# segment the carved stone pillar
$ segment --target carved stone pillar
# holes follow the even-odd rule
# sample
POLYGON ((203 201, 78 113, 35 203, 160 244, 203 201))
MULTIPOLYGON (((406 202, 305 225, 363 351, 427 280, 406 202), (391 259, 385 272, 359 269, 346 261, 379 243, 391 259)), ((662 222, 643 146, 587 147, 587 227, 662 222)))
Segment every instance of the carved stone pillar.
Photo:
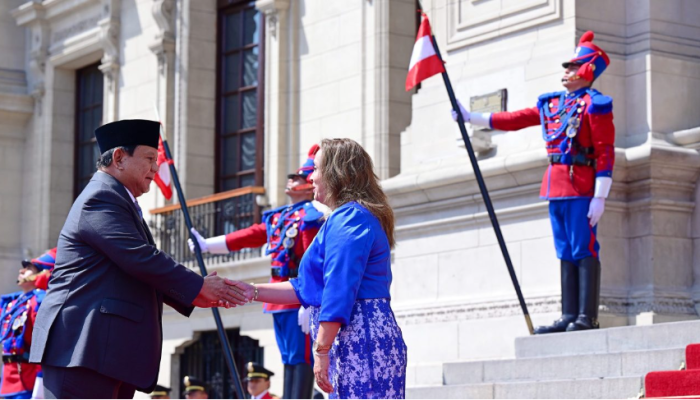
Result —
POLYGON ((48 24, 43 19, 35 23, 30 29, 31 45, 29 65, 31 84, 29 88, 29 94, 35 99, 35 109, 40 117, 42 113, 43 98, 45 93, 45 74, 46 62, 48 55, 49 31, 48 24))
POLYGON ((48 56, 48 48, 50 40, 49 35, 49 25, 46 19, 44 7, 41 0, 35 0, 26 3, 20 8, 13 11, 13 17, 17 19, 18 25, 27 27, 29 32, 29 73, 28 77, 29 85, 28 90, 35 102, 35 110, 40 117, 42 113, 43 98, 46 91, 45 84, 46 63, 48 56))
POLYGON ((298 102, 294 87, 297 83, 289 79, 294 75, 299 63, 293 62, 296 58, 296 39, 295 18, 289 16, 294 13, 289 0, 257 0, 256 6, 265 16, 265 71, 264 92, 265 100, 265 132, 266 170, 265 185, 269 202, 273 207, 283 204, 287 201, 283 189, 287 179, 286 175, 295 168, 300 154, 298 124, 294 120, 298 106, 298 102))
POLYGON ((120 33, 120 8, 121 0, 102 0, 103 6, 103 17, 98 23, 100 30, 100 39, 104 52, 99 68, 104 75, 103 120, 103 124, 114 121, 118 119, 118 92, 120 57, 119 37, 120 33))
POLYGON ((156 101, 160 118, 168 134, 174 133, 174 95, 175 75, 174 60, 176 47, 174 13, 175 15, 175 0, 154 0, 152 8, 152 14, 157 23, 159 30, 154 40, 149 46, 150 50, 156 55, 158 62, 157 93, 156 101))

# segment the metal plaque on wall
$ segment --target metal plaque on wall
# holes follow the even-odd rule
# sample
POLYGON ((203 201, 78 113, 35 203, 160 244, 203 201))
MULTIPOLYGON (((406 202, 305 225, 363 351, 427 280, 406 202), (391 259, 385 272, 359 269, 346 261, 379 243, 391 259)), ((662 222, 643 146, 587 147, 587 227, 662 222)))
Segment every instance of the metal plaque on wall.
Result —
MULTIPOLYGON (((470 98, 469 112, 490 113, 506 111, 507 97, 507 89, 502 89, 479 96, 474 96, 470 98)), ((472 126, 475 131, 480 130, 491 130, 488 127, 472 126)))

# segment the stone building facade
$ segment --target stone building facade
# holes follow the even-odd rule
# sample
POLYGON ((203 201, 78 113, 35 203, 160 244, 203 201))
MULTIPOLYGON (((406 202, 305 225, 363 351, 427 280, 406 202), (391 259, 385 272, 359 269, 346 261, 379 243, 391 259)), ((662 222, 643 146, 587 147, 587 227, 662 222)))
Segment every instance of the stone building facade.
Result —
MULTIPOLYGON (((326 137, 349 137, 361 142, 373 158, 396 212, 398 243, 393 255, 393 306, 409 346, 409 385, 441 383, 440 366, 444 361, 512 357, 514 337, 528 334, 456 125, 450 118, 449 103, 441 78, 432 78, 408 94, 403 86, 417 28, 416 0, 5 0, 0 3, 0 204, 4 224, 0 234, 0 268, 6 292, 12 290, 18 260, 54 246, 66 215, 96 156, 89 135, 94 126, 120 119, 156 119, 156 108, 167 130, 182 183, 189 200, 253 186, 265 189, 254 208, 283 205, 285 175, 299 165, 310 145, 326 137)), ((569 57, 581 33, 591 29, 613 62, 594 87, 615 98, 616 156, 613 188, 599 231, 603 269, 601 311, 602 326, 649 324, 696 318, 700 294, 700 214, 696 208, 700 170, 700 114, 694 110, 700 102, 700 4, 693 0, 422 0, 422 9, 428 14, 458 97, 466 104, 472 98, 505 89, 508 111, 533 106, 539 94, 560 89, 561 62, 569 57)), ((559 275, 545 201, 538 200, 539 182, 548 162, 538 127, 517 132, 477 131, 478 156, 522 289, 535 323, 548 323, 559 311, 559 275)), ((165 312, 164 345, 160 382, 178 389, 194 345, 215 328, 209 310, 199 310, 186 320, 170 310, 165 312)), ((221 311, 227 329, 256 342, 259 359, 280 376, 273 379, 273 392, 281 394, 281 366, 270 319, 257 305, 221 311)), ((209 269, 238 280, 264 282, 269 273, 269 260, 254 255, 232 259, 209 259, 209 269)), ((140 201, 144 209, 160 209, 169 204, 155 188, 140 201)), ((155 230, 159 225, 155 210, 150 219, 155 230)))

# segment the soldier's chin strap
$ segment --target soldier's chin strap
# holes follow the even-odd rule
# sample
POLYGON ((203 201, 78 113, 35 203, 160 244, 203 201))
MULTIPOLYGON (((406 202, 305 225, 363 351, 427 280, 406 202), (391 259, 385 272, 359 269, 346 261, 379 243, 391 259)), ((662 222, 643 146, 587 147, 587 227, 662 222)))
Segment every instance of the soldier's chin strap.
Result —
POLYGON ((18 279, 17 282, 19 284, 23 284, 23 283, 36 281, 37 277, 38 274, 33 274, 23 279, 18 279))
POLYGON ((28 282, 32 282, 36 281, 37 277, 40 275, 44 274, 48 274, 49 272, 45 270, 42 270, 41 272, 33 274, 23 279, 18 279, 17 283, 19 284, 28 282))
POLYGON ((288 188, 289 191, 294 192, 298 192, 309 191, 313 190, 313 185, 310 183, 305 183, 307 184, 303 184, 296 186, 288 188))

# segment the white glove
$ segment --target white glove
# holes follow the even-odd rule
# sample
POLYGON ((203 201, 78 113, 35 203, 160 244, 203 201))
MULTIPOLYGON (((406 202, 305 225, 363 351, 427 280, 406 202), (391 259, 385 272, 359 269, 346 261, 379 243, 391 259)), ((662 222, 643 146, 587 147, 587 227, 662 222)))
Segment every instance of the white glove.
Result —
POLYGON ((609 194, 612 184, 612 178, 608 177, 597 177, 595 183, 594 196, 589 206, 589 211, 587 216, 590 220, 590 226, 593 227, 598 223, 604 211, 605 205, 605 200, 609 194))
MULTIPOLYGON (((202 253, 208 253, 209 251, 205 238, 201 236, 201 235, 194 227, 190 229, 193 235, 197 240, 202 253)), ((188 245, 192 253, 195 253, 195 247, 193 242, 191 238, 189 239, 188 240, 188 245)))
POLYGON ((309 334, 310 332, 310 310, 302 306, 299 310, 298 315, 298 324, 301 328, 301 329, 305 334, 309 334))
POLYGON ((43 384, 43 376, 37 376, 36 378, 34 387, 31 399, 43 399, 45 398, 45 394, 43 384))
POLYGON ((592 228, 598 223, 604 212, 605 206, 605 198, 593 197, 590 203, 589 210, 587 216, 589 219, 589 223, 592 228))
MULTIPOLYGON (((470 121, 470 112, 464 108, 464 107, 459 100, 457 100, 463 119, 465 123, 470 121)), ((452 117, 454 121, 458 121, 458 116, 457 112, 453 109, 452 108, 451 113, 452 117)))
MULTIPOLYGON (((217 236, 210 238, 205 238, 201 236, 197 230, 194 227, 190 230, 197 240, 202 253, 221 254, 228 254, 230 251, 227 246, 226 241, 226 236, 224 235, 217 236)), ((191 239, 188 239, 188 245, 192 253, 196 252, 195 251, 194 244, 191 239)))

